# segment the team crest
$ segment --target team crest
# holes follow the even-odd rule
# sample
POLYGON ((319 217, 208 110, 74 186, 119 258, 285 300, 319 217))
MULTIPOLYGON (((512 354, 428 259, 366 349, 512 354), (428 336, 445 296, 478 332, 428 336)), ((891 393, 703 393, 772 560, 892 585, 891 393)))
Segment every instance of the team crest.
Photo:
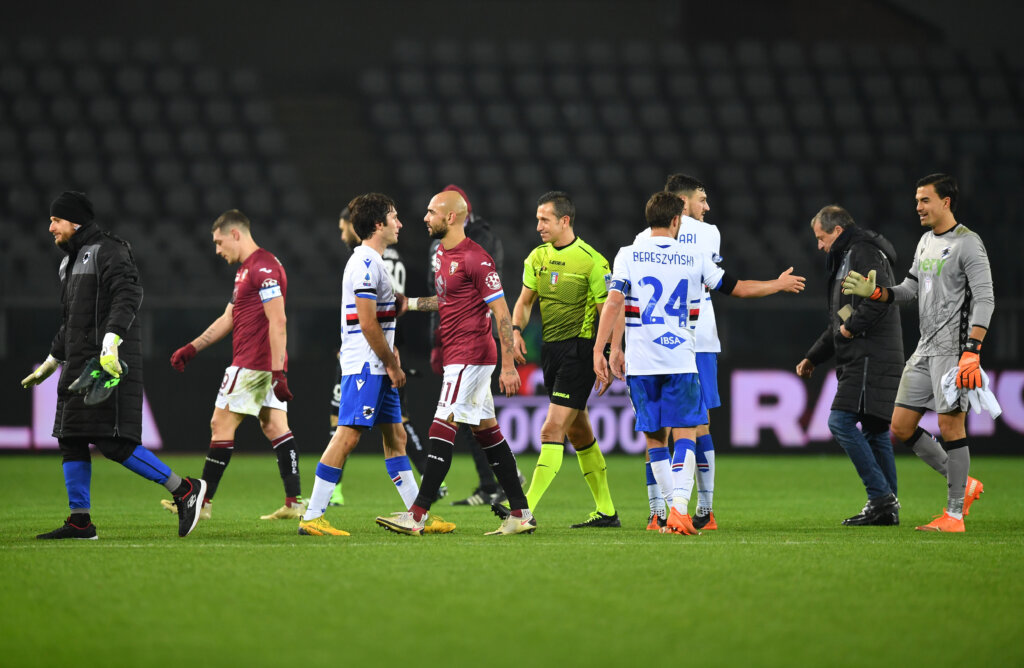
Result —
POLYGON ((452 261, 450 265, 449 270, 449 275, 453 275, 457 270, 460 264, 456 261, 452 261))
POLYGON ((363 416, 368 419, 372 417, 375 411, 374 407, 366 405, 364 405, 363 410, 363 416))
POLYGON ((87 251, 83 254, 83 258, 82 263, 86 265, 89 261, 91 257, 91 251, 87 251))
POLYGON ((940 256, 941 260, 949 257, 951 253, 951 248, 952 247, 948 246, 941 251, 940 256))

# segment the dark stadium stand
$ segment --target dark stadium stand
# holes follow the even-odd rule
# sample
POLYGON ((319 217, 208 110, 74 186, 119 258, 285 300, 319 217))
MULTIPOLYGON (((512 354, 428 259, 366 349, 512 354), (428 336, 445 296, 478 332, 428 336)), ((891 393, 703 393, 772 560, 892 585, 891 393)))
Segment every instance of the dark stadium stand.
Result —
MULTIPOLYGON (((2 281, 7 298, 13 301, 53 294, 53 263, 40 263, 37 258, 47 256, 48 240, 40 231, 50 199, 64 188, 87 190, 102 222, 129 238, 144 261, 140 263, 148 295, 159 297, 208 293, 219 262, 209 241, 209 224, 221 211, 238 206, 256 222, 280 223, 310 216, 313 206, 286 154, 286 141, 260 88, 259 77, 251 69, 223 70, 203 62, 198 44, 187 40, 166 44, 151 40, 132 42, 105 40, 94 45, 78 40, 63 40, 56 49, 40 38, 0 42, 0 52, 7 54, 0 66, 0 221, 23 233, 7 244, 2 281), (172 270, 174 281, 165 280, 172 270)), ((293 273, 319 278, 335 272, 324 261, 290 262, 293 273)), ((255 234, 273 248, 289 228, 277 223, 272 231, 257 227, 255 234)))
MULTIPOLYGON (((577 199, 580 234, 609 256, 641 227, 643 203, 671 171, 688 171, 707 182, 712 210, 708 220, 721 226, 729 268, 741 275, 765 277, 792 263, 812 276, 822 262, 806 230, 811 215, 825 203, 839 202, 865 225, 882 229, 906 253, 919 235, 912 221, 912 181, 938 165, 958 175, 964 193, 965 221, 1011 218, 1022 210, 1015 193, 1024 173, 1024 61, 1006 52, 783 41, 706 42, 693 47, 678 42, 481 40, 468 42, 396 40, 385 57, 360 72, 354 94, 363 98, 361 119, 390 167, 391 177, 407 223, 417 221, 419 205, 443 184, 457 182, 472 194, 477 211, 525 233, 506 235, 506 257, 522 258, 535 243, 533 213, 535 197, 548 189, 568 189, 577 199)), ((337 192, 325 211, 322 181, 316 210, 310 192, 310 167, 289 154, 289 142, 301 129, 276 118, 281 102, 263 91, 257 72, 207 61, 196 40, 45 40, 28 37, 0 39, 0 217, 6 228, 22 231, 0 242, 2 292, 10 304, 50 293, 55 282, 51 264, 29 259, 51 251, 39 228, 51 196, 65 188, 87 189, 102 217, 134 242, 152 303, 189 294, 223 295, 225 271, 209 245, 208 224, 222 210, 238 206, 255 219, 258 240, 283 258, 291 276, 328 305, 334 298, 339 247, 332 222, 337 192)), ((1015 295, 1024 291, 1024 270, 1011 254, 1001 280, 1015 295)), ((1013 244, 991 233, 994 256, 1013 244)))

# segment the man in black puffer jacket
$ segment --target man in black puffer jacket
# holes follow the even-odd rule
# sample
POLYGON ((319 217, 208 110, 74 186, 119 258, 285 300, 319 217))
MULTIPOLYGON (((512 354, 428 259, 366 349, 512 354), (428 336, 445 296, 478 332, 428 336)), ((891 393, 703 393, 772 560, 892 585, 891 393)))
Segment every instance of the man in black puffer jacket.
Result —
POLYGON ((40 383, 64 363, 58 387, 58 398, 53 435, 58 439, 71 512, 63 526, 36 537, 42 539, 97 539, 90 515, 91 458, 88 445, 94 444, 104 455, 136 473, 163 486, 174 495, 179 508, 179 536, 184 537, 194 529, 206 486, 203 480, 180 477, 142 445, 142 357, 140 328, 136 318, 144 294, 129 244, 94 225, 92 204, 82 193, 66 191, 51 203, 49 230, 57 246, 67 254, 60 267, 62 319, 47 360, 21 382, 26 388, 40 383), (69 389, 95 357, 100 367, 90 367, 94 377, 114 388, 108 400, 89 406, 84 396, 69 389))
POLYGON ((830 431, 852 460, 866 488, 868 501, 860 513, 843 521, 843 525, 895 525, 899 523, 896 468, 889 432, 889 423, 904 364, 899 310, 882 302, 842 295, 841 282, 852 267, 863 267, 863 273, 873 270, 887 281, 878 283, 891 286, 896 255, 892 244, 879 234, 858 227, 848 212, 832 204, 821 209, 810 222, 820 249, 827 253, 827 300, 829 324, 796 368, 797 375, 808 379, 816 366, 835 356, 838 385, 828 422, 830 431))

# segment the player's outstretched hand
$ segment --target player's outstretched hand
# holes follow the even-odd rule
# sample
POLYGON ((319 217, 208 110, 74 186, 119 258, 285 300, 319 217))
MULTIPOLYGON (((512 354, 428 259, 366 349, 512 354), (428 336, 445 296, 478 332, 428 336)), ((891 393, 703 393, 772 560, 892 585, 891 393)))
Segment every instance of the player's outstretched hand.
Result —
POLYGON ((810 378, 816 366, 806 358, 801 360, 796 367, 796 374, 802 378, 810 378))
POLYGON ((521 380, 518 372, 514 368, 510 370, 503 369, 499 377, 499 388, 508 398, 518 393, 521 385, 521 380))
POLYGON ((396 317, 400 317, 405 314, 408 310, 408 298, 403 294, 399 293, 395 293, 396 307, 396 317))
POLYGON ((517 364, 525 364, 526 360, 527 350, 524 339, 519 331, 513 329, 513 343, 514 359, 517 364))
POLYGON ((804 290, 805 284, 805 277, 793 274, 794 270, 792 266, 779 275, 778 279, 780 286, 780 292, 798 293, 804 290))
POLYGON ((274 370, 272 373, 272 388, 275 396, 279 401, 286 402, 293 400, 293 395, 288 387, 286 373, 282 370, 274 370))
POLYGON ((170 358, 170 362, 173 368, 179 372, 183 372, 187 364, 197 355, 197 351, 193 345, 189 343, 175 351, 170 358))

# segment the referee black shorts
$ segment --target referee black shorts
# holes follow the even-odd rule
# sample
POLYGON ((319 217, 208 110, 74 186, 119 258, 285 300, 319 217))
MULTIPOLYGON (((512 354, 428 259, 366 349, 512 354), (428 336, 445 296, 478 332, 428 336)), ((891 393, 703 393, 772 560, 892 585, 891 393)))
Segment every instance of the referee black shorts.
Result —
POLYGON ((593 355, 594 343, 593 339, 572 338, 566 340, 542 343, 541 362, 545 386, 551 403, 581 410, 585 408, 596 378, 593 368, 593 355))

